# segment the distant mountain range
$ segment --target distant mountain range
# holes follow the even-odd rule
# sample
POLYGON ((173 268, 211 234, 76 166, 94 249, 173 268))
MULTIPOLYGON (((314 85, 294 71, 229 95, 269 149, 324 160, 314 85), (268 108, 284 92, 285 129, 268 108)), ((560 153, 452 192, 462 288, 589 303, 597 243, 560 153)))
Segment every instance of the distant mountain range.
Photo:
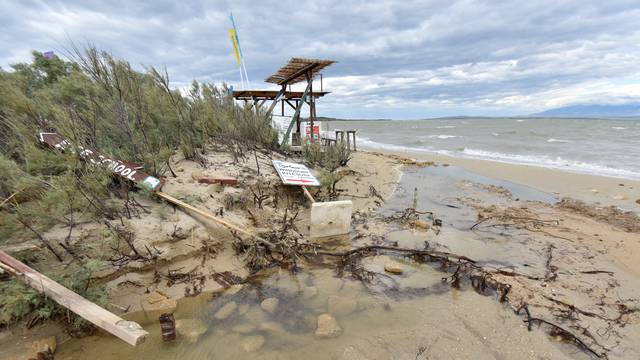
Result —
POLYGON ((534 114, 531 116, 552 117, 640 117, 640 104, 626 104, 622 105, 575 105, 556 108, 534 114))

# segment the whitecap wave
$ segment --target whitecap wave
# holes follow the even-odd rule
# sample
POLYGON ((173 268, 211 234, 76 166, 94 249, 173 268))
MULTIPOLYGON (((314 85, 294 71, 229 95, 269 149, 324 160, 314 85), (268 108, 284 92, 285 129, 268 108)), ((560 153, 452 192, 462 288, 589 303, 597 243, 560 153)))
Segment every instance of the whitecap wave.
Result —
POLYGON ((456 128, 456 126, 450 125, 447 125, 443 126, 438 126, 435 128, 440 129, 451 129, 456 128))
POLYGON ((614 168, 604 165, 566 159, 559 157, 554 158, 541 155, 527 155, 509 154, 465 148, 461 154, 465 157, 509 163, 535 166, 592 174, 619 178, 636 179, 640 179, 640 172, 624 169, 614 168))
POLYGON ((548 141, 546 142, 551 143, 571 143, 574 141, 559 139, 551 138, 546 140, 548 141))
POLYGON ((452 135, 440 134, 442 135, 429 135, 428 138, 447 139, 454 138, 458 138, 462 136, 452 135))
POLYGON ((613 128, 611 129, 620 130, 624 130, 628 129, 625 127, 621 127, 615 126, 610 128, 613 128))
POLYGON ((492 136, 500 136, 500 134, 495 132, 494 132, 490 134, 492 134, 492 136))

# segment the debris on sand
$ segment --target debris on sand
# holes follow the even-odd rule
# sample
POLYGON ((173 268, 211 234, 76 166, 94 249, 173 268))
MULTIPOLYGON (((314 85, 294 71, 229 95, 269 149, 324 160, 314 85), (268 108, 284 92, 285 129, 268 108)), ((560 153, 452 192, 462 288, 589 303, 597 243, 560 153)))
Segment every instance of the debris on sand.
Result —
MULTIPOLYGON (((588 205, 582 201, 569 198, 563 198, 557 206, 581 215, 586 216, 622 229, 628 232, 640 232, 640 218, 636 213, 629 211, 625 211, 613 206, 603 207, 599 207, 588 205)), ((640 198, 637 202, 640 204, 640 198)))

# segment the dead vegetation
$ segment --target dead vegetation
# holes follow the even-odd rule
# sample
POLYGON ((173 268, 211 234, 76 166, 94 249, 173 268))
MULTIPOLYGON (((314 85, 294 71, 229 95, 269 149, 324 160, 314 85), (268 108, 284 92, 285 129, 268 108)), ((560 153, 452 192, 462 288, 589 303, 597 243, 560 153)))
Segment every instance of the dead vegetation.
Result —
POLYGON ((640 233, 640 217, 635 213, 631 211, 624 211, 614 206, 604 207, 600 207, 592 206, 578 200, 567 198, 563 198, 558 205, 561 208, 596 220, 600 222, 606 223, 622 229, 628 232, 640 233))

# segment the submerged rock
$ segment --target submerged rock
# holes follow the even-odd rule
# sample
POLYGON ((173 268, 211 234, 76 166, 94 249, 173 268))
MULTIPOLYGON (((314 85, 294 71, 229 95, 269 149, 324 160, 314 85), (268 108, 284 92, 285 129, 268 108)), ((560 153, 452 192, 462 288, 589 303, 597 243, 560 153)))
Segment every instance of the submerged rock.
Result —
POLYGON ((243 315, 247 313, 249 311, 250 307, 248 304, 242 304, 238 306, 238 315, 242 316, 243 315))
POLYGON ((279 304, 279 300, 276 298, 271 297, 273 298, 268 298, 262 301, 261 304, 261 308, 265 311, 270 314, 274 314, 275 313, 277 309, 279 304))
POLYGON ((253 324, 249 324, 245 323, 246 324, 240 324, 236 325, 231 328, 232 331, 241 334, 248 334, 256 331, 257 327, 253 324))
POLYGON ((237 308, 237 304, 232 301, 227 303, 223 306, 214 314, 214 318, 219 320, 223 320, 228 318, 237 308))
POLYGON ((342 329, 337 322, 337 321, 332 315, 328 314, 323 314, 317 317, 317 327, 315 335, 320 338, 331 338, 339 336, 342 332, 342 329))
POLYGON ((176 322, 176 328, 179 335, 184 338, 191 343, 196 343, 203 334, 207 331, 207 327, 204 322, 198 319, 177 319, 176 322))
POLYGON ((272 321, 261 323, 258 330, 262 331, 276 335, 280 335, 286 333, 286 331, 282 325, 280 323, 272 321))
POLYGON ((314 286, 308 286, 310 287, 305 287, 302 293, 302 296, 305 301, 314 297, 318 294, 318 289, 314 286))
POLYGON ((264 311, 260 308, 258 307, 251 307, 246 313, 244 316, 250 322, 257 325, 263 323, 266 319, 266 315, 264 311))
POLYGON ((401 274, 403 273, 403 269, 402 268, 399 264, 391 262, 385 264, 384 269, 387 272, 394 274, 401 274))
POLYGON ((259 335, 254 335, 252 336, 248 336, 244 338, 241 342, 241 345, 243 349, 247 352, 254 352, 258 350, 264 345, 265 339, 263 336, 259 335))
POLYGON ((355 299, 342 297, 338 296, 329 296, 327 303, 327 309, 329 313, 335 316, 345 316, 350 314, 356 311, 357 307, 357 302, 355 299))

